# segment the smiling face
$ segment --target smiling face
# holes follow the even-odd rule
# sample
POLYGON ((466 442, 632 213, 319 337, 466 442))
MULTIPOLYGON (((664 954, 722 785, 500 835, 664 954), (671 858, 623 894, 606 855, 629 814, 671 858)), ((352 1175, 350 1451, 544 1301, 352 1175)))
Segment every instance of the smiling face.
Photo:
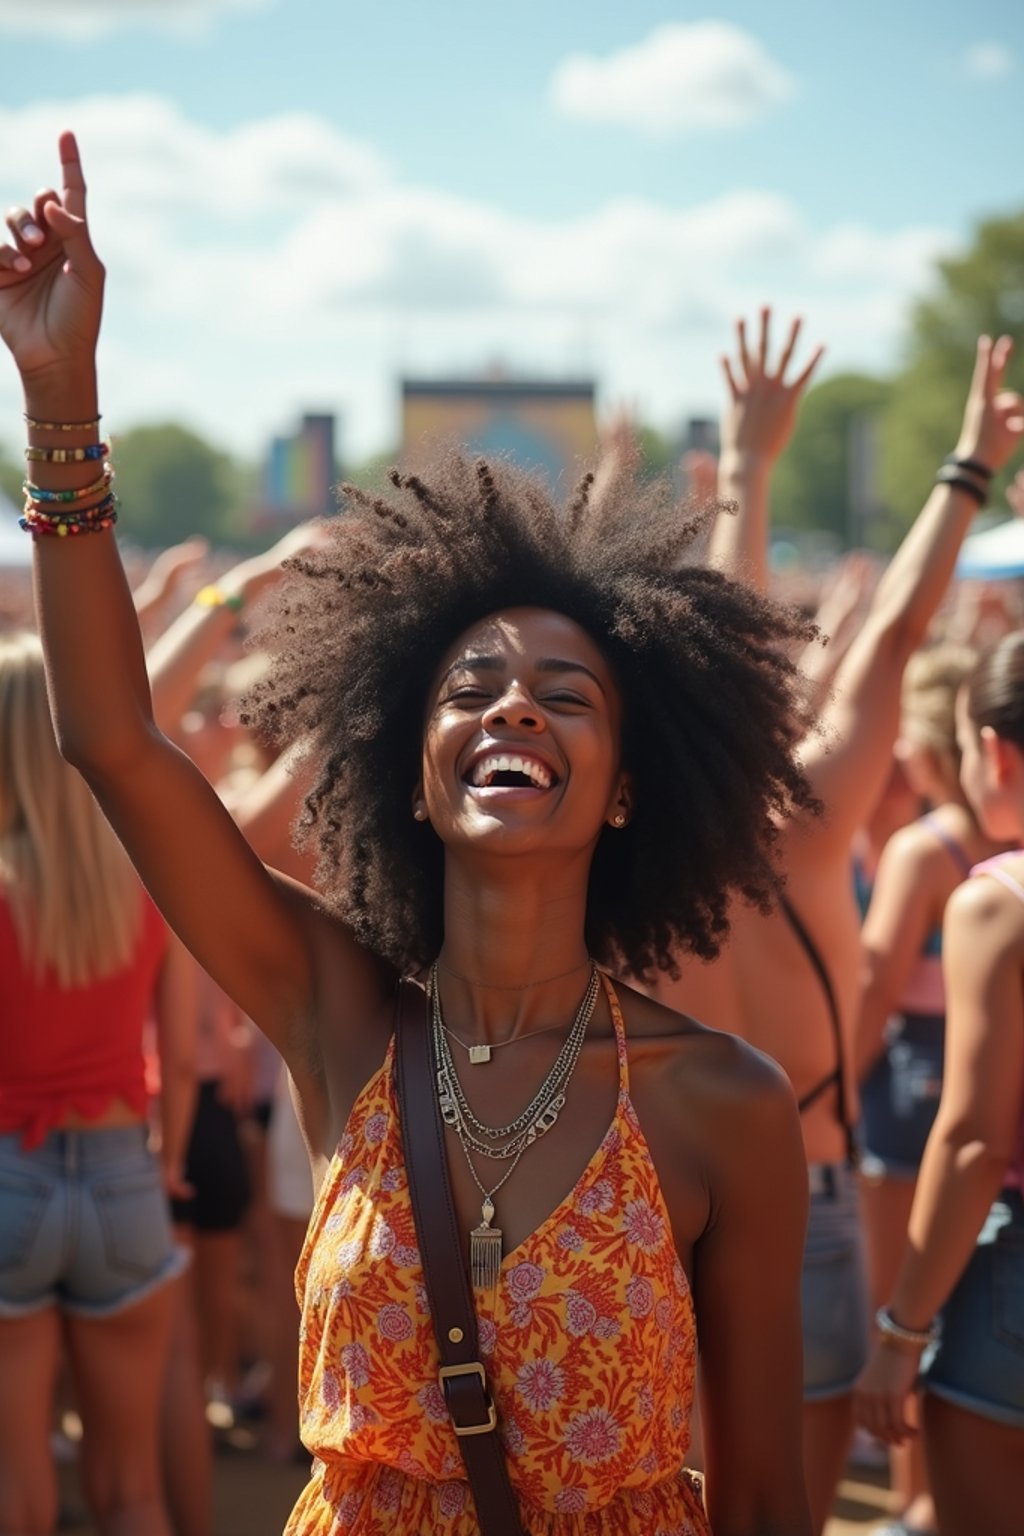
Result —
POLYGON ((603 827, 628 813, 628 786, 620 768, 621 705, 615 680, 600 650, 580 625, 560 614, 545 609, 517 608, 489 616, 466 631, 446 654, 429 697, 422 761, 422 780, 415 797, 446 846, 468 845, 508 852, 569 852, 593 848, 603 827))

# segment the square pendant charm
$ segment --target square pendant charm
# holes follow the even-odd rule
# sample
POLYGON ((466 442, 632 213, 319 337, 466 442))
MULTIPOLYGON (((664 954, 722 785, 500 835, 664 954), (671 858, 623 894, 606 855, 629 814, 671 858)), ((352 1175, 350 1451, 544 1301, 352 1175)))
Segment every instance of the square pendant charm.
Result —
POLYGON ((491 1047, 487 1044, 478 1044, 469 1047, 469 1060, 471 1064, 479 1064, 489 1062, 491 1058, 491 1047))

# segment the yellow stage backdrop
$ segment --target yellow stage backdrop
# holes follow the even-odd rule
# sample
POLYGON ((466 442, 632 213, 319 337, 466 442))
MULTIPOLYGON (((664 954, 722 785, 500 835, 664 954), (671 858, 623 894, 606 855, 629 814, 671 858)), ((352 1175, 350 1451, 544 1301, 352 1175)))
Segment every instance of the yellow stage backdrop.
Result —
POLYGON ((597 437, 593 380, 554 381, 486 379, 402 380, 402 461, 408 469, 421 468, 441 443, 456 444, 473 455, 506 456, 524 468, 539 473, 554 491, 565 493, 587 467, 592 467, 596 459, 597 437))

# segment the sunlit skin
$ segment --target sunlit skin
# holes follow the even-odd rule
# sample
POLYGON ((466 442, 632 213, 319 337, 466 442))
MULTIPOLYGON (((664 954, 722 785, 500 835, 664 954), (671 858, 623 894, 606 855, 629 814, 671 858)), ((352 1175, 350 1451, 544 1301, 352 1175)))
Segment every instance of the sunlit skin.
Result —
MULTIPOLYGON (((630 837, 631 785, 622 761, 622 701, 608 662, 590 636, 558 612, 516 608, 474 622, 440 660, 434 689, 409 722, 410 737, 423 730, 420 781, 399 787, 403 811, 444 846, 444 940, 439 989, 447 1023, 465 1039, 519 1040, 485 1071, 467 1070, 467 1092, 479 1117, 494 1124, 519 1111, 550 1068, 584 990, 588 962, 584 935, 590 868, 600 838, 630 837), (479 783, 491 748, 529 763, 528 781, 479 783)), ((37 541, 37 595, 62 750, 85 775, 157 903, 204 968, 280 1050, 293 1077, 315 1177, 323 1176, 355 1099, 385 1059, 394 1023, 395 974, 313 891, 261 863, 196 767, 154 725, 135 614, 112 537, 37 541)), ((799 1433, 799 1271, 806 1207, 802 1146, 793 1096, 781 1072, 754 1049, 619 985, 629 1045, 629 1094, 658 1176, 679 1258, 693 1284, 702 1355, 708 1514, 716 1532, 808 1536, 799 1433)), ((31 211, 43 232, 34 244, 24 232, 30 211, 16 209, 9 220, 13 243, 0 246, 0 330, 21 372, 27 413, 38 421, 84 421, 96 411, 95 357, 104 274, 87 234, 84 179, 74 137, 60 138, 64 191, 39 198, 31 211)), ((506 1256, 547 1221, 601 1144, 616 1110, 617 1058, 609 1008, 600 998, 558 1123, 528 1153, 497 1202, 506 1256)), ((448 1144, 454 1204, 463 1231, 480 1222, 480 1199, 457 1144, 448 1144)), ((50 483, 73 484, 78 467, 69 464, 50 483)))

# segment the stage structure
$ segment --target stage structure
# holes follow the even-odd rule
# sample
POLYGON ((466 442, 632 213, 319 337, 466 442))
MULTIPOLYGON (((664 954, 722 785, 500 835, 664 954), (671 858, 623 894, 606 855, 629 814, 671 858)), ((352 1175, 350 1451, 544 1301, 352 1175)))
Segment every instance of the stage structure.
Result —
POLYGON ((402 461, 408 469, 420 468, 440 443, 456 444, 473 456, 508 457, 522 467, 540 474, 554 492, 564 492, 595 459, 598 439, 595 412, 595 384, 591 380, 551 381, 484 377, 472 378, 402 380, 402 461))

